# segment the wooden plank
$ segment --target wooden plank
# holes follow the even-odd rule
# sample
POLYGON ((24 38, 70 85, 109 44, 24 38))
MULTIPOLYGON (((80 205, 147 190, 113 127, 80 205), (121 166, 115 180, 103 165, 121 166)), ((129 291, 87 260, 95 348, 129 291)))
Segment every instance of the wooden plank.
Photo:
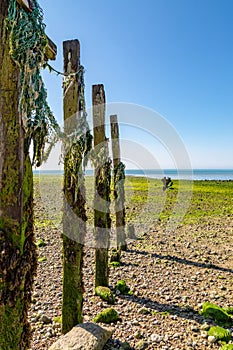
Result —
POLYGON ((30 1, 28 0, 17 0, 18 4, 23 7, 26 11, 32 12, 32 8, 30 6, 30 1))
POLYGON ((46 58, 49 60, 56 60, 57 51, 57 47, 55 43, 47 36, 48 44, 46 47, 45 52, 46 58))

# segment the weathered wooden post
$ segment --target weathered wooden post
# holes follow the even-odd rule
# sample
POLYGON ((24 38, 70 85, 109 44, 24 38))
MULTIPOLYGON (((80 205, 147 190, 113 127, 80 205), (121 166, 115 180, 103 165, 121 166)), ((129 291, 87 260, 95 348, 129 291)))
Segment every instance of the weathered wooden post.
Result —
POLYGON ((111 164, 108 153, 108 141, 105 135, 105 94, 103 84, 93 85, 92 88, 93 121, 95 156, 94 162, 95 168, 94 177, 95 175, 95 187, 94 210, 94 226, 96 246, 95 251, 95 287, 100 286, 108 286, 109 282, 108 252, 109 244, 109 233, 111 224, 109 207, 110 199, 111 164))
POLYGON ((125 167, 121 160, 120 150, 119 133, 119 129, 117 115, 110 115, 112 147, 113 161, 114 170, 113 168, 114 176, 114 193, 115 201, 116 223, 116 233, 117 249, 122 250, 126 250, 127 246, 126 244, 125 223, 125 209, 124 205, 125 199, 124 185, 125 179, 125 173, 124 171, 125 167))
POLYGON ((6 350, 25 349, 29 347, 30 339, 30 328, 27 319, 27 313, 30 305, 33 280, 37 261, 33 233, 33 183, 32 168, 29 156, 24 150, 24 132, 18 103, 20 91, 19 86, 19 68, 12 60, 9 53, 9 34, 7 30, 4 37, 4 21, 6 20, 8 12, 9 0, 1 0, 0 5, 0 350, 6 350))
POLYGON ((62 332, 65 333, 69 331, 77 324, 82 322, 83 288, 82 272, 83 258, 83 247, 85 238, 86 230, 85 191, 83 177, 83 155, 86 151, 88 129, 86 119, 84 98, 83 69, 80 65, 80 45, 78 40, 72 40, 63 42, 64 68, 64 93, 63 97, 64 107, 64 132, 65 136, 64 145, 64 203, 63 226, 63 293, 62 316, 62 332))

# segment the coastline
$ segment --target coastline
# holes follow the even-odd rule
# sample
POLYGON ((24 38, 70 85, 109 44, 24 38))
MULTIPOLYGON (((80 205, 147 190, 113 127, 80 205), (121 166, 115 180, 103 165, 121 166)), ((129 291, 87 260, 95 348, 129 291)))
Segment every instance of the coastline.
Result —
MULTIPOLYGON (((157 179, 161 179, 165 176, 170 177, 174 180, 221 180, 226 181, 224 180, 229 180, 229 181, 233 180, 233 169, 193 169, 189 170, 179 169, 181 170, 173 169, 166 169, 162 170, 152 169, 127 169, 127 167, 125 172, 126 176, 132 176, 152 178, 157 179)), ((33 170, 34 175, 63 175, 63 170, 33 170)), ((86 176, 90 176, 93 175, 93 170, 86 170, 86 176)))

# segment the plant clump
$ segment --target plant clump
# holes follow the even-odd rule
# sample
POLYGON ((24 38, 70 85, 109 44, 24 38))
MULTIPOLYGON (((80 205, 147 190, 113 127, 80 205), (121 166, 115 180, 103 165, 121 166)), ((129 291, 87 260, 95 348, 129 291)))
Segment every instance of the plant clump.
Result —
POLYGON ((233 344, 226 344, 222 346, 220 350, 233 350, 233 344))
POLYGON ((218 326, 213 326, 209 328, 208 334, 209 336, 213 336, 219 341, 225 341, 227 342, 231 340, 231 335, 229 331, 229 330, 223 328, 218 326))
POLYGON ((227 324, 232 322, 231 316, 222 308, 215 304, 210 303, 208 302, 207 302, 203 304, 202 309, 202 314, 205 318, 209 318, 210 317, 214 319, 217 324, 227 324))
POLYGON ((95 294, 101 298, 103 300, 107 301, 107 303, 112 304, 114 304, 115 303, 115 299, 113 294, 111 290, 110 289, 110 288, 102 286, 97 286, 95 289, 95 294))
POLYGON ((36 243, 36 245, 38 248, 43 247, 46 245, 43 239, 39 239, 36 243))
POLYGON ((116 284, 116 291, 117 289, 120 293, 125 294, 129 294, 130 290, 130 288, 129 288, 124 280, 119 280, 116 284))
POLYGON ((47 258, 45 257, 39 257, 38 260, 38 262, 43 262, 47 261, 47 258))
POLYGON ((97 323, 101 322, 102 323, 108 323, 106 324, 112 323, 117 321, 119 317, 118 313, 115 309, 111 308, 107 308, 109 309, 106 309, 101 312, 95 317, 93 321, 97 323))
POLYGON ((121 265, 121 263, 116 261, 112 261, 114 262, 110 262, 110 266, 114 267, 115 268, 122 266, 121 265))

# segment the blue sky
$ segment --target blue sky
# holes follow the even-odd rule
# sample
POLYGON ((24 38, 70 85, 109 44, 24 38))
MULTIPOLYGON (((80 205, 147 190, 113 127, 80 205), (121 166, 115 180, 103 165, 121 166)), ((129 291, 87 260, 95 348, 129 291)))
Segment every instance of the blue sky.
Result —
MULTIPOLYGON (((128 0, 110 1, 104 0, 67 1, 38 0, 44 12, 47 33, 58 46, 57 60, 51 64, 62 71, 62 41, 77 38, 81 44, 81 63, 85 67, 86 103, 90 106, 92 84, 104 83, 107 102, 121 102, 139 105, 157 112, 166 119, 183 141, 194 168, 233 168, 233 144, 232 140, 233 120, 233 25, 232 17, 233 5, 232 0, 128 0)), ((58 120, 62 122, 62 97, 61 78, 45 73, 44 77, 48 92, 49 102, 58 120)), ((140 138, 133 127, 121 132, 126 139, 137 142, 138 137, 151 154, 159 153, 160 148, 142 133, 140 138)), ((161 167, 173 167, 169 160, 164 162, 159 159, 167 156, 162 152, 161 157, 157 159, 161 167)), ((143 164, 143 154, 137 153, 141 159, 140 166, 148 167, 148 163, 143 164)))

